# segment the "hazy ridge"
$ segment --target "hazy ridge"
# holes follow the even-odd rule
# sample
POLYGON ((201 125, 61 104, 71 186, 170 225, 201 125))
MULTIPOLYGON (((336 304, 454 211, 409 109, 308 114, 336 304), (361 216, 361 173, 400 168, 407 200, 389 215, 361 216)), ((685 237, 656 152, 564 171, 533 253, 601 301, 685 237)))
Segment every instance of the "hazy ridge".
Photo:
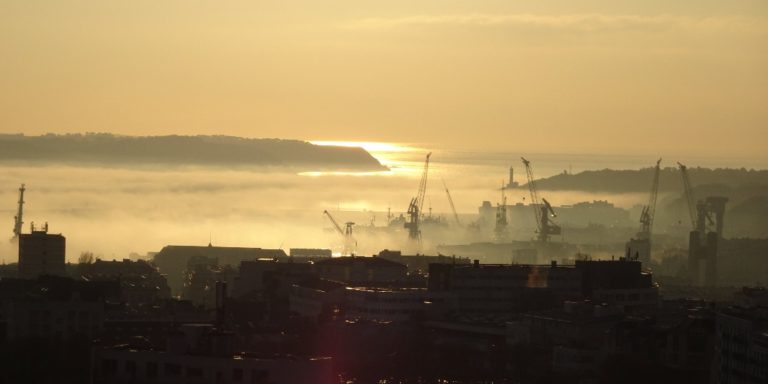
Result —
MULTIPOLYGON (((609 169, 585 171, 574 174, 564 173, 549 177, 536 180, 537 188, 547 190, 562 190, 596 192, 628 193, 633 192, 645 192, 650 190, 653 177, 653 168, 645 168, 638 170, 615 170, 609 169)), ((721 186, 731 189, 768 189, 768 170, 721 168, 713 169, 697 167, 690 167, 688 170, 692 186, 721 186)), ((683 186, 680 172, 678 168, 669 167, 661 169, 659 179, 659 190, 663 192, 682 191, 683 186)))
POLYGON ((351 170, 379 170, 386 169, 369 153, 361 148, 333 146, 321 146, 298 140, 268 139, 253 139, 229 136, 122 136, 103 133, 57 135, 51 134, 39 136, 11 135, 0 135, 0 162, 30 164, 71 164, 125 166, 138 165, 253 166, 278 166, 293 167, 308 170, 322 169, 351 170))

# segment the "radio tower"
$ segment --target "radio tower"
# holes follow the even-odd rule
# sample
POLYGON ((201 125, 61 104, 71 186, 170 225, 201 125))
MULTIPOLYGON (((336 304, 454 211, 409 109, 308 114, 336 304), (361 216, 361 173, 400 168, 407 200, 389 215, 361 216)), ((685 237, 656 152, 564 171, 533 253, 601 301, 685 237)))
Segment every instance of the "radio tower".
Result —
POLYGON ((23 224, 23 212, 24 198, 25 186, 23 183, 19 189, 19 197, 17 213, 14 219, 14 226, 13 231, 14 235, 12 240, 16 240, 21 233, 23 224))

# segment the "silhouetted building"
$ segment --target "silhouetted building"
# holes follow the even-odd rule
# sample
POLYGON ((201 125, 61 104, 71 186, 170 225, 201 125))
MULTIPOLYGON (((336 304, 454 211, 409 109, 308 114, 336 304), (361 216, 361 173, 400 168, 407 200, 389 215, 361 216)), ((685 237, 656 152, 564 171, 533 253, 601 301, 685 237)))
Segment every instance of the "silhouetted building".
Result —
POLYGON ((288 257, 282 249, 270 249, 235 247, 195 246, 178 246, 170 245, 165 247, 155 255, 153 261, 161 273, 167 276, 168 283, 171 288, 173 294, 177 295, 181 293, 185 280, 183 272, 187 267, 189 259, 196 257, 203 257, 215 259, 217 265, 223 266, 227 265, 237 267, 243 260, 255 260, 263 258, 280 259, 288 257))
POLYGON ((0 279, 0 328, 5 332, 0 337, 10 340, 33 338, 44 338, 54 340, 66 340, 76 338, 90 339, 99 335, 103 331, 104 317, 104 297, 116 295, 118 289, 116 283, 74 281, 68 278, 49 276, 44 276, 36 280, 24 279, 0 279))
POLYGON ((578 260, 574 266, 563 266, 553 262, 549 265, 513 265, 481 264, 477 261, 472 265, 430 264, 428 287, 431 292, 444 292, 448 294, 443 305, 446 310, 462 313, 511 313, 556 307, 564 300, 589 299, 614 305, 626 310, 652 310, 658 304, 658 288, 653 284, 651 274, 642 272, 638 261, 618 260, 578 260))
POLYGON ((54 275, 63 276, 66 274, 65 267, 65 261, 66 241, 65 237, 60 234, 49 234, 47 224, 45 224, 41 230, 37 230, 33 224, 31 233, 27 234, 20 234, 19 239, 19 276, 23 278, 35 278, 45 275, 54 275))
POLYGON ((235 288, 234 296, 241 297, 254 292, 262 293, 266 288, 277 288, 273 286, 279 283, 278 279, 288 279, 284 287, 287 291, 294 281, 313 274, 313 265, 308 262, 300 262, 298 261, 286 262, 286 260, 279 261, 274 259, 263 259, 259 260, 244 261, 240 263, 239 273, 235 281, 235 288))
POLYGON ((319 321, 325 318, 329 318, 333 316, 335 311, 341 307, 345 299, 345 284, 331 280, 321 279, 308 279, 300 283, 292 285, 289 296, 289 311, 294 315, 314 321, 319 321))
POLYGON ((442 303, 436 299, 435 303, 445 311, 459 313, 511 313, 552 307, 560 300, 579 297, 581 288, 581 272, 572 267, 559 266, 555 263, 548 265, 517 265, 481 264, 476 259, 473 265, 430 264, 428 287, 430 293, 445 292, 442 303))
POLYGON ((341 257, 317 261, 314 264, 317 275, 322 278, 344 282, 353 285, 364 285, 401 282, 407 278, 407 268, 405 265, 378 257, 368 257, 350 256, 348 257, 341 257))
POLYGON ((305 248, 290 248, 289 251, 289 256, 295 258, 328 258, 332 257, 332 251, 329 249, 305 248))
POLYGON ((348 319, 355 320, 360 319, 378 321, 404 321, 411 320, 416 316, 424 311, 424 302, 427 298, 427 290, 423 288, 381 288, 347 287, 345 293, 345 314, 348 319))
POLYGON ((217 259, 204 257, 191 257, 184 273, 185 277, 184 288, 182 292, 182 296, 185 300, 189 300, 195 304, 210 309, 214 308, 217 302, 216 289, 217 283, 222 282, 226 283, 230 286, 233 286, 238 273, 236 267, 228 264, 222 265, 217 265, 217 259))
POLYGON ((730 307, 717 314, 717 326, 715 348, 712 373, 712 382, 726 384, 768 383, 768 307, 750 308, 730 307))
POLYGON ((426 274, 429 269, 429 265, 434 263, 441 264, 470 264, 471 260, 465 257, 446 256, 442 255, 435 256, 425 255, 404 255, 399 251, 385 250, 380 251, 377 257, 402 264, 406 265, 409 273, 417 273, 426 274))
POLYGON ((169 333, 165 350, 157 350, 138 343, 112 347, 97 347, 94 352, 94 382, 101 383, 261 383, 300 384, 309 383, 328 384, 334 382, 330 357, 304 357, 273 355, 260 355, 234 351, 234 333, 218 330, 207 324, 187 324, 169 333))
POLYGON ((153 265, 143 260, 132 261, 127 259, 120 261, 111 261, 97 260, 92 263, 82 263, 77 266, 78 277, 90 281, 116 281, 120 287, 120 298, 122 302, 134 304, 149 304, 172 297, 165 276, 161 275, 153 265))
POLYGON ((524 344, 534 345, 545 348, 552 357, 551 364, 552 369, 557 372, 582 374, 596 372, 610 354, 608 346, 611 331, 623 318, 621 309, 607 304, 596 304, 588 300, 586 301, 566 301, 562 308, 526 313, 519 318, 506 324, 507 343, 511 345, 524 344))

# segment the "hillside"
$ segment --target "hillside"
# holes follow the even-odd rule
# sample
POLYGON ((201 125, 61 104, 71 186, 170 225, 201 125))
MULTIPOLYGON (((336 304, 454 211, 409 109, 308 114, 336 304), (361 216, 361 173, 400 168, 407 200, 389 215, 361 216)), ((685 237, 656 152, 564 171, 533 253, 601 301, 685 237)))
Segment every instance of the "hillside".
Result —
POLYGON ((385 168, 363 148, 320 146, 297 140, 265 139, 251 139, 228 136, 122 136, 107 134, 75 134, 59 135, 49 134, 44 136, 0 135, 0 163, 25 164, 52 164, 107 165, 114 166, 155 165, 236 166, 282 166, 310 170, 381 170, 385 168))
MULTIPOLYGON (((653 177, 653 168, 645 168, 638 170, 614 170, 608 169, 582 172, 575 174, 569 174, 565 173, 542 179, 536 180, 537 188, 543 190, 566 190, 596 192, 626 193, 631 192, 646 192, 650 190, 653 177)), ((713 169, 694 167, 688 168, 692 186, 719 185, 737 189, 761 187, 768 187, 768 170, 726 169, 721 168, 713 169)), ((676 168, 668 167, 661 170, 659 180, 659 192, 669 192, 682 191, 682 184, 680 171, 676 168)))

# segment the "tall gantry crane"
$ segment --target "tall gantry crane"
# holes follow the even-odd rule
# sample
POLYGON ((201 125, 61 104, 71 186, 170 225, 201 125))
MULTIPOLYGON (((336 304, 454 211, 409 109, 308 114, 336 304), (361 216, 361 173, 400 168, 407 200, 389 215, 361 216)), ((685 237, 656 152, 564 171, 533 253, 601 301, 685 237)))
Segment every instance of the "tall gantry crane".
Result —
POLYGON ((345 222, 345 227, 343 230, 342 228, 328 211, 324 209, 324 213, 332 223, 337 232, 342 236, 343 240, 343 249, 342 254, 346 256, 354 254, 357 246, 357 242, 353 235, 353 230, 354 222, 345 222))
POLYGON ((19 197, 18 204, 17 213, 14 218, 13 240, 17 239, 20 235, 22 231, 23 221, 23 208, 24 202, 25 184, 22 184, 19 190, 19 197))
POLYGON ((429 165, 431 154, 431 152, 426 155, 424 167, 417 194, 417 196, 411 199, 407 212, 409 220, 404 223, 404 227, 408 229, 409 233, 409 237, 412 241, 421 242, 421 234, 420 223, 422 208, 424 202, 427 184, 428 172, 429 165))
POLYGON ((655 213, 657 199, 660 170, 660 163, 662 159, 658 159, 655 167, 653 180, 648 204, 643 207, 640 218, 641 228, 637 235, 639 240, 650 240, 651 236, 655 213))
POLYGON ((531 205, 534 210, 534 214, 537 225, 537 239, 541 242, 548 242, 550 235, 557 235, 561 234, 561 227, 552 221, 550 217, 556 217, 555 211, 546 199, 542 199, 543 203, 539 201, 538 193, 535 186, 533 170, 529 160, 521 157, 523 163, 525 167, 528 182, 528 186, 531 198, 531 205))
POLYGON ((458 215, 453 201, 451 195, 447 186, 444 180, 442 180, 443 184, 450 206, 451 207, 454 218, 455 221, 458 226, 462 226, 458 215))

